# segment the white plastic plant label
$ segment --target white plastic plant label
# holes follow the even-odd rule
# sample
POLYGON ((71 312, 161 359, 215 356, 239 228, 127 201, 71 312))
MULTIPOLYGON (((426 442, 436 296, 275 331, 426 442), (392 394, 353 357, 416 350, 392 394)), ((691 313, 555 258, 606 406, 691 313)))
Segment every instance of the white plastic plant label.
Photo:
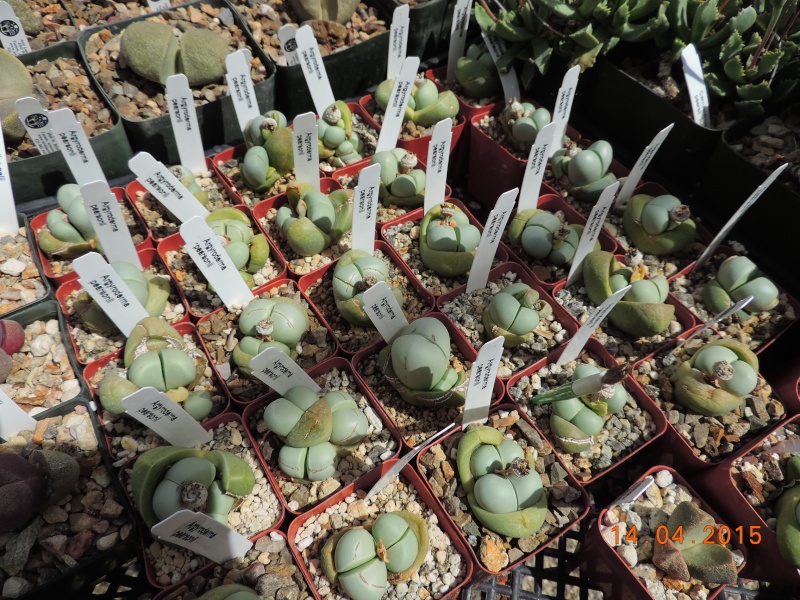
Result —
POLYGON ((170 0, 147 0, 148 5, 151 11, 155 12, 167 9, 171 7, 170 0))
POLYGON ((240 129, 243 131, 251 119, 258 117, 260 113, 256 95, 251 75, 250 65, 252 56, 249 49, 245 48, 228 54, 225 59, 226 67, 226 79, 229 91, 235 110, 240 129))
POLYGON ((470 20, 470 15, 472 7, 472 0, 457 0, 454 10, 451 26, 449 47, 448 51, 447 74, 446 79, 448 83, 452 83, 455 79, 455 69, 458 59, 464 55, 466 39, 470 20))
POLYGON ((73 112, 68 107, 49 112, 50 124, 60 150, 75 180, 79 185, 93 181, 106 179, 94 152, 82 127, 78 122, 73 112))
POLYGON ((33 430, 36 426, 36 420, 26 412, 3 392, 0 389, 0 439, 4 440, 8 440, 21 431, 26 430, 33 430))
POLYGON ((697 271, 713 254, 715 250, 745 213, 760 197, 773 182, 789 167, 790 163, 785 163, 778 168, 760 185, 756 189, 735 212, 711 242, 698 259, 695 265, 692 269, 692 272, 697 271))
POLYGON ((296 52, 317 114, 322 115, 326 108, 334 104, 335 99, 319 50, 318 45, 310 26, 304 25, 295 32, 296 52))
POLYGON ((462 430, 472 423, 485 423, 488 419, 492 393, 504 346, 504 338, 500 336, 484 344, 478 353, 477 359, 473 362, 470 371, 470 378, 463 411, 462 430))
POLYGON ((552 122, 543 128, 537 135, 534 143, 531 147, 521 187, 518 211, 537 208, 540 191, 550 152, 550 148, 553 143, 556 125, 552 122))
POLYGON ((17 56, 31 52, 31 48, 29 44, 21 23, 10 5, 6 2, 0 1, 0 40, 4 49, 13 55, 17 56))
POLYGON ((583 349, 595 330, 608 315, 615 306, 632 287, 628 285, 609 296, 589 317, 568 343, 558 360, 556 365, 562 365, 577 359, 583 349))
POLYGON ((219 238, 202 217, 194 217, 184 222, 180 227, 180 233, 185 243, 185 248, 187 252, 210 285, 214 287, 215 291, 229 310, 235 305, 243 306, 253 300, 254 296, 237 269, 233 261, 225 250, 219 238))
POLYGON ((296 28, 290 24, 286 24, 279 29, 277 34, 281 45, 282 50, 286 58, 288 66, 293 66, 299 64, 299 59, 297 55, 296 28))
POLYGON ((49 111, 42 107, 38 100, 32 97, 25 97, 17 100, 15 104, 15 108, 26 131, 42 155, 53 153, 58 151, 58 144, 50 126, 49 111))
POLYGON ((297 180, 312 185, 316 191, 320 191, 319 154, 318 129, 315 113, 307 112, 295 117, 293 124, 293 150, 295 169, 295 176, 297 180))
POLYGON ((426 177, 426 187, 424 195, 424 213, 427 213, 431 208, 445 201, 446 183, 452 138, 452 119, 443 119, 434 126, 428 149, 426 177))
POLYGON ((411 7, 407 4, 400 4, 393 12, 391 24, 389 49, 387 65, 387 79, 394 79, 399 72, 403 62, 406 58, 407 44, 410 22, 409 12, 411 7))
POLYGON ((81 194, 86 211, 101 244, 105 255, 109 263, 120 262, 126 262, 139 269, 143 268, 123 215, 116 197, 106 181, 97 181, 80 186, 81 194))
POLYGON ((402 310, 389 285, 385 282, 379 282, 363 293, 363 309, 385 341, 389 344, 401 329, 406 326, 408 322, 402 310))
POLYGON ((711 328, 719 322, 725 319, 741 310, 751 302, 755 296, 749 295, 721 312, 710 320, 704 323, 703 327, 696 330, 690 335, 677 344, 670 350, 669 355, 674 354, 679 348, 683 346, 689 341, 707 329, 711 328))
MULTIPOLYGON (((16 233, 19 228, 9 171, 6 154, 3 151, 0 155, 0 234, 5 233, 16 233)), ((0 147, 5 147, 4 138, 0 128, 0 147)))
POLYGON ((376 152, 391 150, 396 147, 398 137, 405 117, 405 113, 410 97, 420 62, 419 57, 407 57, 403 63, 397 77, 394 80, 392 91, 388 105, 386 109, 377 144, 376 152))
POLYGON ((604 189, 590 213, 575 254, 565 287, 572 285, 582 273, 582 263, 588 253, 592 251, 599 236, 619 186, 619 182, 617 181, 604 189))
POLYGON ((166 85, 166 99, 172 127, 181 164, 195 174, 206 170, 206 165, 202 139, 192 93, 187 78, 184 74, 176 74, 167 78, 166 85))
POLYGON ((614 204, 614 208, 625 206, 629 200, 654 156, 658 151, 668 135, 674 126, 674 123, 661 130, 644 150, 629 173, 620 191, 614 204))
POLYGON ((580 66, 576 65, 567 71, 563 78, 561 86, 558 93, 553 113, 552 123, 556 123, 554 138, 555 143, 551 145, 549 156, 551 156, 559 149, 563 146, 563 139, 565 135, 577 86, 580 73, 580 66))
POLYGON ((180 222, 184 222, 196 216, 205 218, 210 213, 162 162, 156 161, 148 152, 140 152, 129 160, 128 166, 136 176, 138 181, 180 222))
POLYGON ((696 48, 694 44, 690 44, 685 47, 681 53, 681 58, 684 74, 692 108, 694 120, 698 125, 705 127, 711 127, 710 110, 710 102, 707 88, 704 78, 702 63, 696 48))
POLYGON ((354 191, 353 202, 352 243, 352 249, 360 250, 372 255, 374 249, 376 220, 380 181, 381 165, 376 163, 362 170, 359 174, 358 184, 354 191))
POLYGON ((296 387, 306 387, 318 392, 321 388, 293 359, 277 348, 268 348, 251 359, 249 365, 252 369, 252 374, 261 381, 281 395, 296 387))
POLYGON ((127 415, 135 419, 150 429, 172 445, 190 448, 210 442, 213 437, 198 422, 177 403, 170 399, 166 394, 148 386, 142 388, 122 399, 121 403, 127 415))
POLYGON ((242 557, 249 551, 253 544, 250 540, 210 517, 204 514, 186 510, 181 510, 150 528, 153 536, 163 541, 177 545, 207 558, 216 563, 223 563, 232 559, 242 557))
POLYGON ((138 322, 149 316, 144 307, 118 273, 97 252, 91 252, 73 260, 73 267, 78 276, 78 280, 82 287, 110 319, 125 337, 129 336, 138 322))
POLYGON ((490 213, 483 231, 472 265, 466 287, 466 293, 486 287, 492 263, 507 223, 515 206, 519 188, 514 188, 503 193, 498 199, 495 206, 490 213))
MULTIPOLYGON (((521 100, 521 94, 515 68, 511 67, 507 72, 503 73, 498 70, 498 75, 500 79, 504 95, 506 102, 513 98, 517 100, 521 100)), ((507 49, 503 40, 485 31, 481 31, 481 35, 495 65, 505 53, 507 49)))

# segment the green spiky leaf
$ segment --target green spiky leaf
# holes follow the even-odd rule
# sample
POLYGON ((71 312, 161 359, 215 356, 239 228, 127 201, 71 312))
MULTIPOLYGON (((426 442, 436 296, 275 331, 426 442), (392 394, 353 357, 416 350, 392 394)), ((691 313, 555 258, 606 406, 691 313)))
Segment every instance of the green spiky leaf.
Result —
POLYGON ((765 81, 762 81, 757 84, 748 84, 736 87, 737 94, 743 101, 761 101, 770 97, 771 91, 769 83, 765 81))
POLYGON ((723 69, 728 78, 735 83, 739 85, 746 83, 746 75, 744 67, 739 56, 737 56, 724 63, 723 69))
POLYGON ((723 63, 726 63, 741 53, 744 48, 744 42, 739 32, 735 31, 722 43, 719 60, 723 63))

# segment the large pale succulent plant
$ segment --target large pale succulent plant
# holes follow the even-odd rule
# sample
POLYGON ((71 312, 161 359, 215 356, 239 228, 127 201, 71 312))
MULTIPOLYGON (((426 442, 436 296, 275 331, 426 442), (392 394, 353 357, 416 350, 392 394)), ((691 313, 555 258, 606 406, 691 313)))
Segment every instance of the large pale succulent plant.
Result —
MULTIPOLYGON (((426 127, 431 127, 443 119, 448 118, 453 118, 458 114, 459 108, 457 98, 452 91, 447 90, 440 93, 436 85, 432 80, 422 77, 418 77, 413 85, 406 111, 404 121, 410 121, 419 126, 426 127)), ((391 100, 391 96, 394 80, 386 80, 377 86, 375 94, 375 100, 379 107, 385 111, 391 100)))
POLYGON ((423 205, 426 182, 426 173, 421 169, 416 168, 418 161, 417 156, 413 153, 400 148, 396 148, 392 150, 377 152, 371 159, 371 164, 381 164, 381 183, 379 193, 379 199, 384 206, 394 205, 412 208, 423 205))
MULTIPOLYGON (((567 223, 551 212, 540 209, 527 209, 516 214, 509 225, 508 232, 510 242, 514 245, 522 248, 526 254, 532 258, 545 261, 556 266, 561 266, 571 264, 584 229, 583 225, 567 223)), ((598 241, 594 248, 601 248, 598 241)))
POLYGON ((331 245, 337 243, 352 227, 353 204, 350 194, 345 190, 336 190, 327 195, 314 190, 312 186, 304 182, 294 182, 287 187, 288 206, 283 206, 278 210, 276 220, 277 226, 281 229, 293 251, 302 256, 307 257, 320 253, 331 245))
MULTIPOLYGON (((389 273, 386 263, 382 260, 361 250, 353 249, 344 254, 337 262, 333 275, 333 292, 337 308, 342 317, 350 323, 362 326, 371 326, 371 321, 363 308, 363 293, 378 282, 389 282, 389 273)), ((402 308, 405 299, 402 292, 399 288, 390 286, 393 294, 402 308)))
POLYGON ((293 141, 293 135, 291 130, 287 125, 286 117, 280 111, 272 110, 251 120, 246 127, 244 133, 245 141, 248 149, 242 162, 241 171, 242 179, 247 186, 257 192, 266 192, 282 177, 288 174, 294 168, 293 141))
POLYGON ((363 159, 365 150, 363 141, 353 129, 353 116, 345 101, 336 101, 333 105, 329 106, 317 120, 317 127, 319 142, 319 155, 320 161, 325 162, 335 168, 343 167, 363 159))
POLYGON ((207 592, 198 598, 198 600, 261 600, 261 597, 253 590, 245 585, 237 584, 223 584, 207 592))
POLYGON ((26 35, 31 36, 36 36, 42 31, 44 26, 42 18, 32 11, 25 0, 5 0, 10 4, 13 11, 20 22, 26 35))
POLYGON ((676 196, 664 195, 655 197, 645 194, 633 195, 625 208, 623 222, 625 234, 638 249, 648 254, 661 255, 675 253, 686 247, 694 240, 696 225, 691 218, 689 207, 683 204, 676 196))
POLYGON ((780 495, 775 505, 775 514, 777 518, 776 532, 779 551, 785 560, 796 568, 800 568, 800 482, 800 456, 794 456, 787 461, 785 480, 794 483, 780 495))
POLYGON ((25 130, 15 109, 15 102, 20 98, 33 95, 33 81, 31 76, 24 64, 8 51, 0 48, 0 119, 2 119, 2 133, 6 141, 19 141, 25 136, 25 130))
POLYGON ((567 149, 562 148, 556 151, 551 159, 551 167, 555 176, 561 178, 570 194, 579 199, 591 202, 596 202, 605 188, 617 181, 616 175, 609 171, 613 157, 613 150, 610 144, 603 140, 598 140, 585 149, 574 147, 567 149))
POLYGON ((97 249, 101 250, 97 235, 86 211, 79 185, 75 184, 65 184, 58 189, 56 197, 59 207, 49 212, 46 218, 46 226, 39 231, 38 242, 42 251, 51 256, 70 258, 76 257, 97 249))
POLYGON ((704 304, 711 310, 717 313, 721 312, 752 294, 753 298, 744 309, 740 310, 737 314, 743 321, 748 320, 753 314, 763 311, 768 311, 776 307, 779 302, 779 291, 773 282, 766 277, 762 273, 750 259, 744 256, 731 256, 724 261, 718 269, 716 278, 705 285, 702 294, 704 304))
POLYGON ((433 207, 424 216, 420 226, 419 239, 421 259, 426 266, 438 274, 447 277, 457 277, 466 273, 471 269, 481 234, 477 227, 471 224, 466 214, 454 204, 444 202, 433 207))
POLYGON ((487 336, 492 338, 501 336, 505 339, 504 347, 512 348, 521 345, 531 338, 541 319, 552 314, 552 308, 549 303, 540 297, 539 293, 523 282, 518 282, 507 286, 494 296, 488 307, 482 314, 482 319, 487 336))
POLYGON ((506 105, 500 113, 499 120, 507 142, 515 149, 521 152, 528 153, 540 131, 551 122, 551 114, 546 108, 538 108, 527 102, 521 102, 514 98, 510 98, 506 105))
POLYGON ((330 0, 290 0, 290 3, 300 22, 311 20, 320 20, 336 22, 343 25, 347 23, 352 17, 358 6, 360 0, 338 0, 334 2, 330 0))
POLYGON ((206 217, 206 221, 217 237, 242 277, 251 289, 256 286, 253 274, 259 272, 268 262, 270 250, 266 235, 262 233, 254 233, 251 225, 250 218, 243 212, 231 207, 223 207, 213 211, 206 217))

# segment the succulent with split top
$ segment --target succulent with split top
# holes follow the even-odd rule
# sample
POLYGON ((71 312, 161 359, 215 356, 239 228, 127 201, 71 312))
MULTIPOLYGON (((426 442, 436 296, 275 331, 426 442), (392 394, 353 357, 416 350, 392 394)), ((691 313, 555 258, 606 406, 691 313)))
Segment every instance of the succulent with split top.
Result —
POLYGON ((502 336, 504 340, 504 347, 514 348, 530 340, 541 319, 545 318, 552 314, 552 307, 547 301, 540 297, 539 293, 523 282, 517 282, 505 287, 493 297, 487 309, 483 312, 482 319, 487 336, 491 338, 502 336))
POLYGON ((617 177, 609 170, 611 166, 613 157, 613 150, 610 144, 602 139, 583 149, 576 147, 556 150, 551 159, 551 165, 553 174, 564 182, 569 193, 576 198, 590 202, 596 202, 605 188, 617 181, 617 177))
POLYGON ((642 252, 659 256, 678 252, 690 244, 695 237, 696 225, 692 219, 690 208, 674 196, 666 195, 655 197, 645 194, 633 195, 626 206, 623 216, 624 231, 629 240, 642 252))
POLYGON ((337 101, 326 109, 317 121, 319 152, 319 160, 337 168, 352 164, 364 158, 365 150, 363 141, 353 129, 353 115, 346 103, 342 101, 337 101))
MULTIPOLYGON (((508 228, 509 239, 513 245, 521 247, 525 254, 534 259, 541 260, 553 265, 560 266, 571 264, 585 227, 580 224, 570 224, 554 213, 541 209, 527 209, 517 213, 511 221, 508 228)), ((598 240, 594 247, 599 250, 600 245, 598 240)))
POLYGON ((245 129, 244 134, 246 144, 248 148, 241 165, 241 178, 247 186, 257 192, 267 192, 282 177, 291 172, 294 167, 293 142, 293 134, 287 123, 285 115, 277 110, 273 110, 250 120, 245 129))
POLYGON ((252 228, 250 218, 243 212, 233 207, 223 207, 212 211, 206 218, 206 222, 217 237, 242 277, 251 289, 256 286, 253 274, 257 273, 267 264, 270 254, 270 250, 266 235, 262 233, 254 233, 252 228))
POLYGON ((399 148, 393 150, 377 152, 371 159, 371 164, 381 164, 381 181, 379 193, 379 199, 383 205, 388 207, 392 205, 413 208, 423 205, 426 182, 426 175, 424 170, 416 168, 418 164, 417 156, 412 152, 399 148))
MULTIPOLYGON (((389 273, 386 263, 382 260, 361 250, 353 249, 341 256, 335 266, 333 276, 333 292, 337 308, 341 316, 351 324, 362 326, 371 326, 371 321, 363 308, 363 293, 379 282, 389 282, 389 273)), ((398 303, 402 307, 405 301, 402 291, 397 287, 389 286, 398 303)))
POLYGON ((292 182, 287 189, 288 206, 283 206, 277 211, 276 224, 285 236, 293 251, 301 256, 306 257, 318 254, 333 244, 337 243, 352 227, 353 206, 351 194, 344 190, 336 190, 327 195, 317 191, 309 184, 302 182, 292 182))
MULTIPOLYGON (((458 99, 451 90, 440 92, 433 81, 419 75, 413 84, 404 116, 404 122, 409 121, 421 127, 431 127, 443 119, 456 117, 459 110, 458 99)), ((375 93, 375 100, 379 107, 385 111, 389 105, 394 84, 394 80, 390 79, 379 84, 375 93)))
POLYGON ((466 273, 471 269, 481 235, 479 229, 470 223, 466 214, 457 206, 447 201, 433 207, 425 215, 420 225, 419 238, 421 260, 428 268, 445 277, 457 277, 466 273))
POLYGON ((743 321, 747 321, 755 314, 762 311, 769 311, 778 306, 780 292, 773 282, 764 275, 749 258, 742 256, 733 256, 724 260, 718 269, 716 278, 704 285, 702 294, 703 302, 710 310, 719 313, 727 309, 745 298, 752 295, 753 299, 742 309, 736 315, 743 321))
POLYGON ((497 69, 491 56, 484 44, 470 44, 466 51, 464 56, 458 59, 455 68, 455 77, 468 97, 477 99, 494 97, 501 89, 501 84, 497 69))
POLYGON ((540 131, 551 122, 551 114, 546 108, 538 108, 527 102, 521 102, 514 98, 510 98, 498 117, 505 135, 506 141, 517 151, 528 153, 540 131))

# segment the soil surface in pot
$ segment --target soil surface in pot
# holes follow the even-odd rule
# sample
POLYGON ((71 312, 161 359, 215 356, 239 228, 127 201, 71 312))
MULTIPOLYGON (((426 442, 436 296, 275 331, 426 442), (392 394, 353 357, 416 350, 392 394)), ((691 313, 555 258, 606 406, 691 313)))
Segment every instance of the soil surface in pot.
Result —
POLYGON ((0 315, 8 313, 44 297, 47 292, 42 278, 35 263, 32 250, 28 241, 25 228, 22 227, 12 233, 0 235, 0 315))
MULTIPOLYGON (((502 126, 498 115, 492 115, 486 114, 478 121, 472 124, 474 127, 478 128, 492 139, 496 143, 516 158, 527 163, 529 151, 521 151, 514 148, 509 144, 502 126)), ((568 149, 576 146, 578 144, 566 135, 563 137, 563 147, 568 149)), ((552 180, 552 173, 549 167, 546 170, 545 183, 549 183, 547 176, 549 173, 552 180)))
POLYGON ((42 20, 42 27, 39 33, 33 36, 28 36, 28 41, 32 51, 36 51, 60 42, 70 40, 76 40, 80 30, 74 26, 68 11, 60 3, 53 0, 27 0, 26 5, 36 16, 42 20))
MULTIPOLYGON (((147 14, 152 12, 147 4, 138 1, 120 2, 107 2, 103 0, 64 0, 80 29, 105 24, 110 24, 147 14)), ((185 3, 185 0, 169 0, 172 7, 185 3)))
POLYGON ((244 156, 231 158, 225 161, 217 161, 216 168, 228 178, 236 192, 240 195, 244 204, 249 207, 252 208, 260 202, 286 192, 287 187, 291 182, 295 181, 295 175, 294 168, 291 172, 277 180, 269 190, 265 192, 256 192, 248 187, 241 178, 241 166, 244 156))
MULTIPOLYGON (((416 207, 402 207, 391 204, 384 206, 383 202, 378 202, 376 214, 376 223, 380 224, 388 222, 407 214, 411 211, 416 207)), ((357 186, 359 182, 359 173, 352 175, 333 176, 342 187, 349 190, 354 190, 357 186)))

